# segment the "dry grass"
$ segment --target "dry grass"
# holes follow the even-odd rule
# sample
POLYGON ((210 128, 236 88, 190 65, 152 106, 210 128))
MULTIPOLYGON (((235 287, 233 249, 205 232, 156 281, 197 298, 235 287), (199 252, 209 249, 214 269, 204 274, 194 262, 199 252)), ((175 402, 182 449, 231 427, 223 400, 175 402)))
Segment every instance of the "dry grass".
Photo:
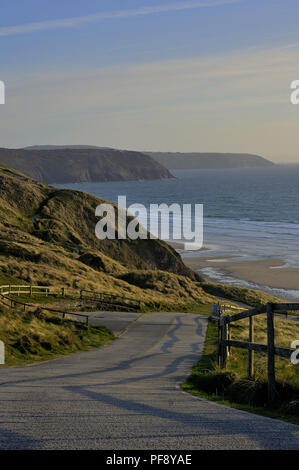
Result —
POLYGON ((31 311, 24 313, 17 310, 0 309, 0 325, 1 339, 5 344, 6 363, 4 367, 34 363, 55 358, 64 355, 101 346, 113 338, 113 334, 104 327, 93 327, 69 320, 63 320, 39 310, 31 311))
MULTIPOLYGON (((290 348, 291 342, 295 340, 299 340, 299 323, 275 316, 275 345, 278 347, 290 348)), ((276 366, 276 372, 277 378, 280 382, 298 386, 299 390, 299 368, 291 363, 290 359, 282 358, 275 356, 276 366)), ((227 365, 227 369, 235 372, 242 376, 246 376, 247 370, 247 359, 248 355, 247 351, 235 348, 231 348, 231 353, 227 365)), ((262 344, 267 344, 267 336, 266 315, 259 315, 254 318, 254 327, 255 337, 254 342, 262 344)), ((248 341, 248 318, 237 322, 232 323, 231 336, 233 340, 248 341)), ((267 358, 266 354, 256 352, 254 355, 255 359, 255 377, 260 380, 267 380, 267 358)))
POLYGON ((269 302, 280 302, 281 300, 262 291, 240 287, 214 283, 210 282, 202 282, 202 287, 206 292, 210 294, 246 304, 250 306, 257 307, 265 304, 269 302))

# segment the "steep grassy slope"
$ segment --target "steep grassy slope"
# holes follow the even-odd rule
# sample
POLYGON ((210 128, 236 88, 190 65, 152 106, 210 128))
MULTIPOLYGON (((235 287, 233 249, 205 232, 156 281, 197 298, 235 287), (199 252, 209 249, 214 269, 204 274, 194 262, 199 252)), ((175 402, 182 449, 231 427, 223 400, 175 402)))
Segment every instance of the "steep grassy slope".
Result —
POLYGON ((37 180, 49 183, 65 183, 78 182, 132 180, 155 179, 170 178, 171 175, 168 170, 148 155, 138 152, 122 150, 124 151, 109 149, 83 148, 69 149, 71 148, 62 148, 37 150, 33 149, 10 149, 0 148, 0 162, 10 166, 28 175, 37 180))
POLYGON ((177 253, 166 243, 156 240, 97 240, 94 232, 97 219, 94 214, 96 206, 103 200, 82 192, 69 190, 59 190, 33 180, 9 168, 0 166, 0 282, 11 282, 19 280, 44 285, 56 285, 63 284, 72 288, 86 288, 133 295, 154 308, 173 308, 199 303, 211 302, 214 298, 209 294, 204 292, 200 286, 201 277, 186 267, 177 253), (144 278, 146 272, 147 283, 139 281, 144 278))

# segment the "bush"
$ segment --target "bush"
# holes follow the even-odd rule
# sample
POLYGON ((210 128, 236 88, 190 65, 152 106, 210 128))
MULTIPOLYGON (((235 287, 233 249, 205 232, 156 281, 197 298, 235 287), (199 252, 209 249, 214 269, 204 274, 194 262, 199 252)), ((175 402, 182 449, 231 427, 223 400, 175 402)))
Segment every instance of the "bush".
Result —
POLYGON ((201 390, 207 393, 217 395, 224 394, 226 390, 236 379, 236 375, 232 372, 217 372, 212 371, 210 372, 193 372, 189 378, 187 379, 187 383, 191 385, 197 389, 201 390))
POLYGON ((227 389, 226 392, 227 397, 232 401, 235 402, 257 406, 264 406, 267 402, 267 384, 258 380, 245 379, 241 379, 233 382, 227 389))

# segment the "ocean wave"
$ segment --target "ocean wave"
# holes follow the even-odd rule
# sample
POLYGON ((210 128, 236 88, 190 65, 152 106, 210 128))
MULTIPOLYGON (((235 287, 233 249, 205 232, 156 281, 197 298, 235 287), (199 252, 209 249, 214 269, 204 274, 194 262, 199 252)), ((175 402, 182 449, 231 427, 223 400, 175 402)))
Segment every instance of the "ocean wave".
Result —
POLYGON ((261 290, 271 295, 287 300, 299 300, 299 290, 288 289, 280 288, 275 288, 268 286, 257 284, 250 281, 242 280, 228 275, 213 267, 206 267, 198 270, 198 271, 209 279, 217 282, 234 286, 250 288, 256 290, 261 290))

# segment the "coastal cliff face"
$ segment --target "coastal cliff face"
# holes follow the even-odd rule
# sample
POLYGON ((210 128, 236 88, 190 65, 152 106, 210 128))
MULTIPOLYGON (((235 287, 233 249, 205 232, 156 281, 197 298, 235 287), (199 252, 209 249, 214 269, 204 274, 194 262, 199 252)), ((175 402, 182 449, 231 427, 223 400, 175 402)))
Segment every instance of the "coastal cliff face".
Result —
POLYGON ((0 162, 10 166, 23 173, 37 180, 47 183, 61 183, 113 181, 135 180, 158 179, 171 178, 172 176, 168 170, 148 155, 139 152, 129 151, 122 151, 110 149, 84 148, 28 149, 10 149, 0 148, 0 162))
POLYGON ((95 226, 99 219, 95 217, 95 209, 99 204, 107 201, 79 191, 57 189, 32 179, 8 167, 0 165, 0 280, 4 283, 14 283, 19 280, 40 285, 63 285, 77 289, 84 288, 120 294, 128 294, 137 298, 154 307, 166 305, 175 308, 181 304, 196 302, 206 302, 212 297, 200 288, 201 277, 185 265, 179 255, 167 244, 159 240, 98 240, 95 235, 95 226), (143 280, 146 275, 147 285, 143 285, 143 280))
POLYGON ((150 156, 156 160, 159 163, 171 170, 186 169, 205 169, 228 168, 242 168, 265 167, 274 165, 272 162, 260 156, 251 154, 212 153, 184 153, 162 152, 145 152, 150 156))

